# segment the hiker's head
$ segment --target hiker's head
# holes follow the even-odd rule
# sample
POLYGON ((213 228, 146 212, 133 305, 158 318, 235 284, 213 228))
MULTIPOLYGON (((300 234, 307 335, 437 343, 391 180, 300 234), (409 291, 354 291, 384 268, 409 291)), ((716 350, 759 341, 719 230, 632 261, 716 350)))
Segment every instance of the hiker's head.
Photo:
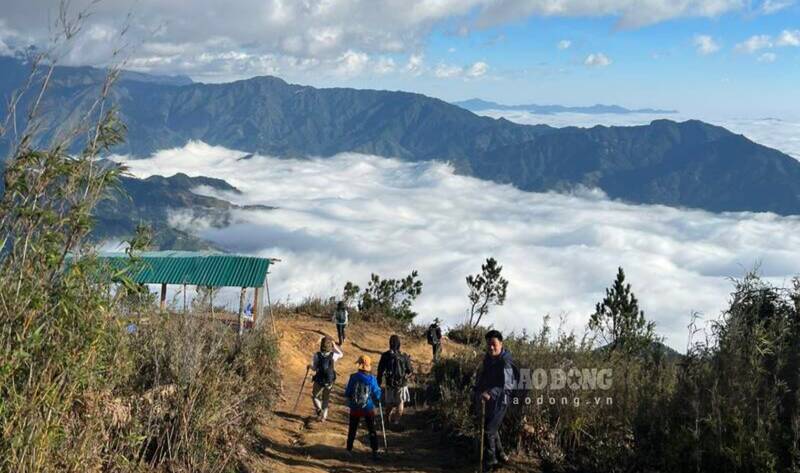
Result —
POLYGON ((320 351, 324 353, 330 352, 333 350, 333 346, 334 342, 332 338, 328 336, 324 336, 326 337, 323 337, 320 343, 320 351))
POLYGON ((503 347, 503 336, 499 331, 495 330, 491 330, 485 334, 485 338, 487 345, 487 350, 490 355, 495 357, 500 355, 502 351, 503 347))
POLYGON ((359 371, 370 372, 371 370, 371 359, 366 355, 361 355, 356 362, 357 368, 358 366, 359 371))
POLYGON ((441 322, 442 321, 438 318, 435 318, 433 321, 433 325, 439 325, 441 322))
POLYGON ((345 305, 344 301, 339 301, 337 304, 337 309, 339 310, 343 310, 345 309, 345 305))
POLYGON ((391 350, 399 350, 401 345, 401 341, 399 336, 396 334, 394 334, 390 336, 389 341, 389 346, 391 350))

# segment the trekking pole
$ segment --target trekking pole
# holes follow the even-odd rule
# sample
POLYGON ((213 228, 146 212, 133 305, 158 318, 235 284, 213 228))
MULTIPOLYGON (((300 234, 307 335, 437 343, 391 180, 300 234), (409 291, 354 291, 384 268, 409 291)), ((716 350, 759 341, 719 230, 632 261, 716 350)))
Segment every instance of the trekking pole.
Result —
POLYGON ((481 426, 481 430, 480 453, 480 461, 479 472, 483 473, 484 448, 484 440, 485 434, 484 430, 485 424, 485 413, 486 403, 485 399, 481 398, 481 420, 480 418, 481 426))
POLYGON ((385 429, 383 414, 382 407, 380 400, 378 400, 379 410, 381 421, 381 425, 384 442, 385 452, 388 452, 388 447, 386 434, 385 429))
POLYGON ((293 410, 293 412, 296 412, 298 407, 301 396, 310 370, 311 369, 307 368, 306 372, 297 397, 293 410))

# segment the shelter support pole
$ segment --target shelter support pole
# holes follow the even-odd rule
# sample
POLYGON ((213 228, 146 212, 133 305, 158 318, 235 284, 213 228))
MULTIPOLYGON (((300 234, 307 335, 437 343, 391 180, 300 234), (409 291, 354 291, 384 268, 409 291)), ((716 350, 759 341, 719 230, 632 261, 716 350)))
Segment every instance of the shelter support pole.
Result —
POLYGON ((269 308, 271 322, 272 326, 272 331, 274 335, 276 332, 275 323, 275 319, 273 309, 271 302, 269 287, 268 280, 268 274, 265 278, 265 284, 267 300, 269 308))
POLYGON ((246 294, 246 288, 242 287, 240 291, 240 301, 238 315, 238 335, 240 339, 243 335, 244 329, 244 306, 246 294))
POLYGON ((254 290, 253 313, 253 322, 255 327, 257 323, 261 320, 262 308, 262 293, 260 287, 255 287, 254 290))
POLYGON ((183 287, 183 313, 186 314, 187 312, 187 297, 186 293, 187 289, 187 286, 184 282, 183 287))
POLYGON ((212 319, 214 316, 214 302, 213 300, 214 288, 210 286, 209 287, 210 300, 211 314, 212 319))
POLYGON ((166 306, 166 304, 167 284, 162 282, 161 286, 160 301, 160 311, 164 313, 166 306))

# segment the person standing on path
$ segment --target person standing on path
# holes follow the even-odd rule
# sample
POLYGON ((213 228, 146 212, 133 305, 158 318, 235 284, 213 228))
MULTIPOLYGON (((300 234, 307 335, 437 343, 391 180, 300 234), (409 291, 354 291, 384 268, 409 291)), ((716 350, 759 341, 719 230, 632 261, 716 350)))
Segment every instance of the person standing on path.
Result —
POLYGON ((313 377, 312 400, 318 421, 325 422, 327 418, 331 390, 336 378, 335 366, 335 362, 343 357, 343 353, 340 348, 336 345, 331 337, 325 335, 320 342, 320 350, 314 354, 311 364, 306 368, 315 372, 313 377))
POLYGON ((339 301, 336 308, 333 313, 332 320, 336 325, 339 342, 339 346, 342 346, 346 338, 345 330, 348 323, 348 312, 344 303, 344 301, 339 301))
POLYGON ((348 452, 352 452, 353 446, 359 423, 363 418, 368 430, 370 445, 372 451, 373 459, 378 460, 378 438, 375 423, 375 414, 373 398, 377 400, 381 399, 381 390, 375 377, 371 373, 371 359, 365 355, 361 355, 356 363, 358 371, 350 376, 345 392, 350 410, 346 448, 348 452))
POLYGON ((400 351, 401 342, 399 335, 393 334, 389 339, 389 350, 382 354, 379 362, 377 374, 378 385, 382 387, 385 380, 385 403, 389 421, 399 428, 404 409, 404 404, 410 400, 408 382, 413 372, 410 356, 400 351))
POLYGON ((441 351, 441 342, 442 336, 440 324, 440 319, 435 318, 433 322, 429 327, 426 333, 428 344, 432 345, 433 359, 433 364, 437 363, 440 357, 441 351))
POLYGON ((514 388, 514 367, 512 360, 511 353, 503 347, 503 336, 498 330, 490 330, 485 336, 487 349, 474 391, 476 409, 479 414, 479 419, 482 411, 480 403, 485 403, 485 417, 479 420, 484 423, 485 438, 484 447, 484 460, 483 471, 489 471, 502 463, 507 463, 509 459, 503 448, 499 434, 499 430, 509 405, 511 393, 514 388))

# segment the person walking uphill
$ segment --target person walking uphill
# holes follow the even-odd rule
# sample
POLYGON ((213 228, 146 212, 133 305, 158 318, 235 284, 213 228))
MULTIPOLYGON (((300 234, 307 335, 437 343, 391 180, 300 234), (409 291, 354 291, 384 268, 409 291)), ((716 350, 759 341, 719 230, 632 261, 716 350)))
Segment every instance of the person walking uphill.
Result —
POLYGON ((336 308, 333 313, 332 320, 336 325, 339 342, 339 345, 342 346, 346 338, 345 330, 348 323, 348 312, 344 303, 344 301, 339 301, 336 308))
POLYGON ((437 363, 439 359, 441 351, 441 343, 442 335, 440 325, 440 320, 436 317, 433 322, 429 327, 426 333, 428 344, 432 345, 433 357, 433 364, 437 363))
POLYGON ((393 334, 389 339, 389 350, 382 354, 379 362, 377 374, 378 385, 382 387, 385 379, 385 402, 389 422, 398 426, 404 410, 404 404, 410 400, 408 381, 413 372, 410 356, 400 351, 401 342, 399 335, 393 334))
POLYGON ((484 471, 488 471, 502 463, 508 462, 508 457, 504 450, 498 433, 509 405, 511 392, 514 388, 514 368, 510 351, 503 348, 503 336, 498 330, 490 330, 485 337, 487 345, 487 352, 484 358, 474 392, 478 413, 486 412, 482 420, 485 432, 484 443, 484 471), (480 407, 485 402, 485 410, 480 407))
POLYGON ((330 336, 324 336, 320 343, 320 351, 314 354, 312 363, 306 368, 315 372, 313 377, 312 400, 317 418, 321 422, 325 422, 327 418, 331 390, 336 378, 335 366, 335 362, 343 357, 343 353, 330 336))
POLYGON ((356 363, 358 371, 350 376, 345 392, 345 396, 348 400, 348 405, 350 409, 349 424, 346 447, 348 452, 352 451, 355 438, 359 423, 363 419, 367 426, 373 459, 378 459, 378 440, 375 423, 375 415, 373 398, 379 400, 381 396, 381 391, 376 379, 371 373, 371 359, 365 355, 361 355, 356 363))

